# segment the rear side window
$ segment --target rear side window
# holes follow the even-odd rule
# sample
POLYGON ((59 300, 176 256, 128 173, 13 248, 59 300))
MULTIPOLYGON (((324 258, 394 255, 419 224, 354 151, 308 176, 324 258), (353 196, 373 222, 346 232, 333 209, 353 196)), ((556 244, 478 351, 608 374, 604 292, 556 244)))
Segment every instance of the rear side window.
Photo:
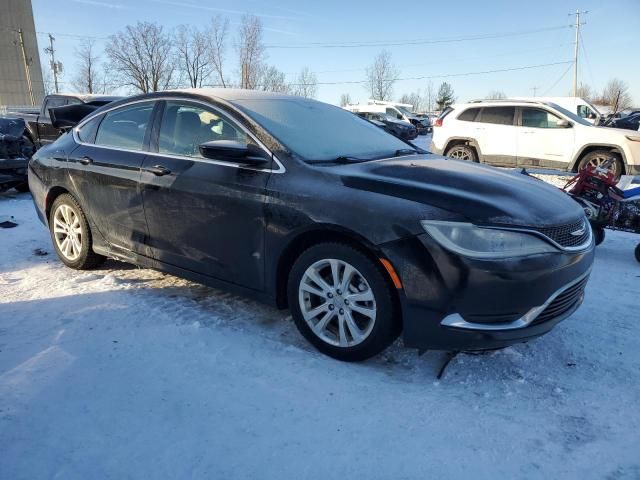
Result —
POLYGON ((43 116, 49 119, 49 109, 64 106, 66 103, 66 99, 63 97, 49 97, 43 106, 43 116))
POLYGON ((97 132, 95 144, 99 145, 139 151, 143 150, 145 134, 150 120, 152 111, 154 106, 154 102, 145 102, 123 107, 107 113, 99 127, 97 132))
POLYGON ((475 120, 484 123, 512 126, 514 124, 515 108, 516 107, 503 106, 499 107, 486 107, 482 109, 479 120, 475 120))
POLYGON ((97 130, 103 117, 101 114, 86 123, 79 128, 77 132, 78 137, 82 142, 87 143, 94 143, 96 135, 97 130))
POLYGON ((480 108, 470 108, 461 113, 458 117, 458 120, 465 121, 473 122, 476 121, 477 116, 480 111, 480 108))

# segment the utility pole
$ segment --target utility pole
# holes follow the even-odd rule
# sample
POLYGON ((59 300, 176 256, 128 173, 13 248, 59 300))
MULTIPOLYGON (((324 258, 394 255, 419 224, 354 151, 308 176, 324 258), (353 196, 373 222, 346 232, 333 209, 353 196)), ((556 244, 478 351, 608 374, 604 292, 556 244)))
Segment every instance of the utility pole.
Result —
POLYGON ((45 52, 49 54, 51 58, 50 63, 53 73, 55 89, 55 93, 59 93, 58 78, 58 65, 55 61, 55 51, 53 45, 55 39, 50 33, 48 34, 50 46, 47 48, 45 48, 45 52))
POLYGON ((581 12, 578 10, 576 10, 575 14, 568 14, 571 15, 575 15, 575 27, 576 31, 575 36, 574 64, 573 90, 573 96, 577 98, 578 86, 578 62, 579 46, 580 30, 580 26, 586 23, 580 23, 580 15, 588 13, 588 11, 581 12))
POLYGON ((35 102, 33 93, 33 89, 30 71, 31 58, 27 57, 26 51, 24 43, 23 33, 22 29, 18 29, 17 31, 22 54, 27 84, 31 105, 35 107, 35 102))
POLYGON ((537 96, 537 92, 540 87, 535 86, 530 89, 533 91, 533 97, 536 97, 537 96))

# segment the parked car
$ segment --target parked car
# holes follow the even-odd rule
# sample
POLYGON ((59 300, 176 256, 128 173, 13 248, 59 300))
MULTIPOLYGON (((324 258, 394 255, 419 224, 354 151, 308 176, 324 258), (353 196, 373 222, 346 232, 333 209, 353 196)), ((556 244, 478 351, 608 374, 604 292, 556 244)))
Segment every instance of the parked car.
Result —
POLYGON ((71 105, 77 105, 82 104, 88 107, 86 113, 122 97, 89 94, 55 94, 45 96, 40 109, 38 113, 31 113, 27 111, 19 110, 15 111, 9 110, 5 116, 9 118, 21 118, 25 121, 26 127, 24 135, 37 149, 56 140, 61 133, 60 129, 53 125, 50 113, 50 109, 71 105))
POLYGON ((640 112, 635 114, 631 114, 627 116, 614 120, 611 124, 612 127, 615 128, 638 131, 640 127, 640 112))
POLYGON ((418 137, 417 129, 412 125, 406 122, 396 120, 396 119, 384 113, 368 112, 359 112, 357 115, 373 122, 379 126, 382 124, 387 132, 406 140, 412 140, 418 137))
POLYGON ((227 89, 198 89, 146 94, 113 103, 89 115, 77 127, 34 155, 29 166, 29 181, 38 216, 50 231, 54 248, 63 264, 76 269, 94 268, 108 256, 245 294, 291 310, 296 327, 319 351, 342 360, 363 360, 385 349, 402 332, 407 347, 458 350, 498 348, 544 334, 579 307, 594 257, 592 233, 581 207, 557 188, 522 175, 426 154, 344 109, 313 100, 273 93, 227 89))
POLYGON ((431 149, 435 153, 443 153, 450 157, 501 166, 512 166, 551 168, 575 172, 582 166, 589 164, 598 166, 611 159, 611 169, 618 178, 621 174, 640 175, 640 136, 625 130, 593 126, 582 118, 553 103, 547 102, 507 100, 488 100, 452 106, 444 111, 435 123, 431 149))
POLYGON ((383 114, 398 121, 407 123, 412 125, 416 128, 418 135, 423 135, 428 133, 431 129, 431 124, 428 118, 422 118, 411 111, 412 105, 399 103, 373 100, 369 100, 367 104, 356 104, 348 105, 344 108, 355 113, 376 113, 383 114))

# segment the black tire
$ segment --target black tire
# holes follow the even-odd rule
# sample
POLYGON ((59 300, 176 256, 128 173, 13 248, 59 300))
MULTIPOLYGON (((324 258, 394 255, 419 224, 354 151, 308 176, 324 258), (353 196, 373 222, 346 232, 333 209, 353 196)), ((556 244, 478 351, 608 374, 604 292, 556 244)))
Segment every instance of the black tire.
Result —
POLYGON ((593 229, 593 233, 596 246, 597 246, 604 242, 606 235, 605 229, 601 227, 594 227, 593 229))
MULTIPOLYGON (((401 330, 401 324, 394 300, 394 293, 386 272, 381 265, 371 260, 367 255, 347 244, 341 243, 322 243, 313 246, 303 252, 295 261, 289 274, 288 283, 288 300, 293 319, 300 333, 319 351, 329 356, 342 361, 361 361, 371 358, 386 349, 398 336, 401 330), (316 334, 304 318, 299 297, 299 289, 306 271, 313 265, 325 259, 335 259, 349 264, 355 268, 368 285, 374 296, 376 313, 370 332, 362 342, 351 346, 332 345, 316 334)), ((336 313, 328 325, 332 324, 336 328, 342 317, 336 313)))
POLYGON ((82 209, 74 197, 69 194, 61 194, 54 202, 51 208, 49 219, 49 227, 53 245, 60 260, 68 267, 79 270, 85 270, 94 268, 103 263, 107 258, 95 253, 92 248, 92 238, 90 228, 85 215, 82 209), (63 205, 69 207, 78 218, 80 231, 80 243, 81 247, 78 257, 70 260, 61 250, 54 232, 54 218, 58 210, 63 205))
POLYGON ((624 165, 620 156, 616 153, 606 150, 595 150, 587 154, 581 159, 578 167, 578 171, 586 167, 589 163, 598 164, 602 161, 613 159, 613 162, 611 168, 614 172, 615 181, 619 180, 624 171, 624 165))
POLYGON ((640 244, 638 244, 635 249, 634 254, 635 252, 635 257, 638 262, 640 262, 640 244))
POLYGON ((445 152, 445 156, 458 160, 465 160, 467 161, 478 162, 477 154, 473 148, 466 144, 458 144, 451 147, 445 152))
POLYGON ((14 187, 17 191, 21 193, 25 193, 30 191, 29 188, 28 182, 24 182, 14 187))

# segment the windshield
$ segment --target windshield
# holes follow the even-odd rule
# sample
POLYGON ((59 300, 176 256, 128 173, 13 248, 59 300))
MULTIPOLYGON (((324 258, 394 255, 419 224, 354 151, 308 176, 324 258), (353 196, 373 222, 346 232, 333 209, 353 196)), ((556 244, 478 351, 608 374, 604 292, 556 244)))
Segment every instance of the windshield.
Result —
POLYGON ((396 106, 396 108, 406 115, 410 116, 414 116, 415 115, 411 110, 406 107, 398 106, 396 106))
POLYGON ((580 124, 587 126, 592 126, 592 124, 577 115, 562 107, 556 104, 552 103, 547 103, 545 104, 558 111, 573 121, 580 124))
POLYGON ((257 98, 235 100, 234 103, 291 151, 309 163, 335 160, 339 157, 356 157, 362 159, 381 158, 385 156, 393 156, 397 150, 409 148, 407 144, 369 122, 350 112, 338 107, 312 100, 296 97, 271 99, 257 98))

